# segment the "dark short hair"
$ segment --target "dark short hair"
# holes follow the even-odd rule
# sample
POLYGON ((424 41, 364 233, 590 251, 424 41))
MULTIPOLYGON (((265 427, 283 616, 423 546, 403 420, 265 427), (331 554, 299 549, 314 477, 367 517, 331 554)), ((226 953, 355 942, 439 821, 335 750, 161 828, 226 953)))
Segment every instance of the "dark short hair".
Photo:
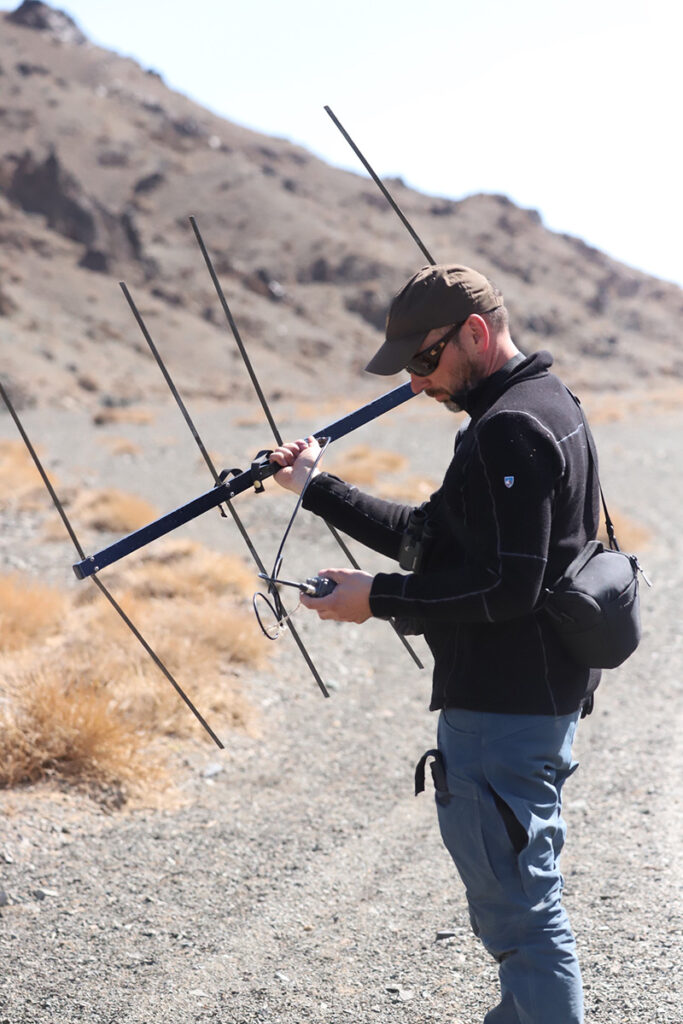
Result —
POLYGON ((509 324, 509 316, 508 311, 505 305, 501 305, 488 313, 482 314, 482 317, 487 324, 492 333, 497 333, 508 328, 509 324))

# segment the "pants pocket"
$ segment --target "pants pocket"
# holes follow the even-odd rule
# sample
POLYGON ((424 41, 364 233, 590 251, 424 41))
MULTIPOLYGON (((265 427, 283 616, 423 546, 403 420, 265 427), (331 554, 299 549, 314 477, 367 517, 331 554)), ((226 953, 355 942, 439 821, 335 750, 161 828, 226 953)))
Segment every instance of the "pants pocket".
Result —
POLYGON ((447 773, 447 793, 437 790, 435 795, 439 825, 443 842, 451 856, 469 895, 475 898, 491 896, 492 887, 498 888, 500 881, 499 874, 490 855, 492 844, 485 840, 485 819, 488 815, 487 808, 482 808, 478 787, 473 783, 447 773))
POLYGON ((496 791, 489 783, 489 787, 497 810, 500 816, 513 849, 518 857, 528 844, 529 838, 527 831, 518 819, 511 808, 496 791))

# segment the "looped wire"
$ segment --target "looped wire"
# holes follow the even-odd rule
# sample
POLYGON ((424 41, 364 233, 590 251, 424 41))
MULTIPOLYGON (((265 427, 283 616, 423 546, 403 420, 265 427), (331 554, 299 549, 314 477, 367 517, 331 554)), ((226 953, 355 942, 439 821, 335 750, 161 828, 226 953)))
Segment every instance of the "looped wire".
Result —
MULTIPOLYGON (((277 639, 286 627, 287 622, 300 606, 300 602, 293 611, 288 613, 283 605, 277 585, 271 582, 268 586, 268 596, 262 592, 258 591, 253 596, 252 603, 255 615, 259 626, 266 637, 271 640, 277 639), (264 626, 258 604, 258 599, 265 603, 275 619, 275 624, 271 626, 264 626)), ((320 451, 310 469, 295 506, 285 530, 278 548, 270 578, 274 579, 279 577, 283 559, 283 552, 286 541, 313 475, 331 440, 330 438, 317 438, 320 447, 320 451)))

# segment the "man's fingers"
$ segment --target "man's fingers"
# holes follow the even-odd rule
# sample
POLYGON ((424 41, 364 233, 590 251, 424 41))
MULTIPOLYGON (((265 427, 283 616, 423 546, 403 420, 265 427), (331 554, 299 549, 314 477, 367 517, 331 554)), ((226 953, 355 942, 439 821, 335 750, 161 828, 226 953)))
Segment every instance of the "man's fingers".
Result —
POLYGON ((317 576, 324 577, 331 579, 336 583, 339 583, 347 571, 349 570, 333 568, 318 569, 317 576))
MULTIPOLYGON (((317 611, 321 618, 330 617, 329 612, 325 614, 329 605, 334 603, 335 592, 334 591, 323 597, 315 597, 302 593, 300 597, 300 601, 303 606, 309 609, 317 611)), ((325 569, 318 571, 318 576, 332 579, 338 584, 345 570, 325 569)))
POLYGON ((303 449, 299 446, 304 442, 287 442, 272 451, 270 457, 270 461, 273 461, 284 467, 292 465, 298 455, 303 449))
POLYGON ((315 438, 309 437, 307 440, 301 439, 291 442, 286 442, 271 452, 270 461, 276 462, 283 467, 292 466, 298 456, 315 442, 315 438))
POLYGON ((328 568, 319 570, 319 575, 333 580, 337 585, 330 594, 322 598, 317 598, 302 594, 301 602, 306 608, 316 611, 321 619, 330 619, 349 622, 361 623, 371 616, 369 597, 373 576, 360 570, 328 568))

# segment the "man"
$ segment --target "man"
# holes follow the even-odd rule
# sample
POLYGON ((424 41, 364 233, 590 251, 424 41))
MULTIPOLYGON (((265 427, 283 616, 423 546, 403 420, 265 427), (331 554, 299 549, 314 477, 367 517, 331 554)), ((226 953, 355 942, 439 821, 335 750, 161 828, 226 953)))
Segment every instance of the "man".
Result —
MULTIPOLYGON (((322 618, 361 623, 371 616, 396 619, 413 632, 423 632, 435 659, 431 710, 439 710, 438 747, 432 767, 441 834, 465 885, 473 930, 500 965, 501 1002, 485 1016, 485 1024, 578 1024, 583 1020, 581 980, 572 933, 561 902, 562 878, 557 864, 566 831, 561 816, 561 787, 573 768, 571 748, 578 717, 590 709, 596 679, 567 658, 540 608, 544 587, 555 581, 598 528, 598 490, 583 421, 572 396, 549 370, 553 359, 544 351, 525 358, 512 342, 502 295, 481 273, 456 264, 422 268, 393 299, 387 320, 386 340, 366 369, 379 375, 408 370, 413 388, 454 410, 465 409, 471 418, 457 434, 454 455, 440 488, 419 511, 369 496, 316 468, 303 504, 360 541, 417 571, 376 574, 340 569, 321 570, 338 584, 326 599, 301 599, 322 618)), ((281 446, 271 457, 283 467, 274 478, 285 487, 300 492, 320 451, 313 437, 281 446)))

